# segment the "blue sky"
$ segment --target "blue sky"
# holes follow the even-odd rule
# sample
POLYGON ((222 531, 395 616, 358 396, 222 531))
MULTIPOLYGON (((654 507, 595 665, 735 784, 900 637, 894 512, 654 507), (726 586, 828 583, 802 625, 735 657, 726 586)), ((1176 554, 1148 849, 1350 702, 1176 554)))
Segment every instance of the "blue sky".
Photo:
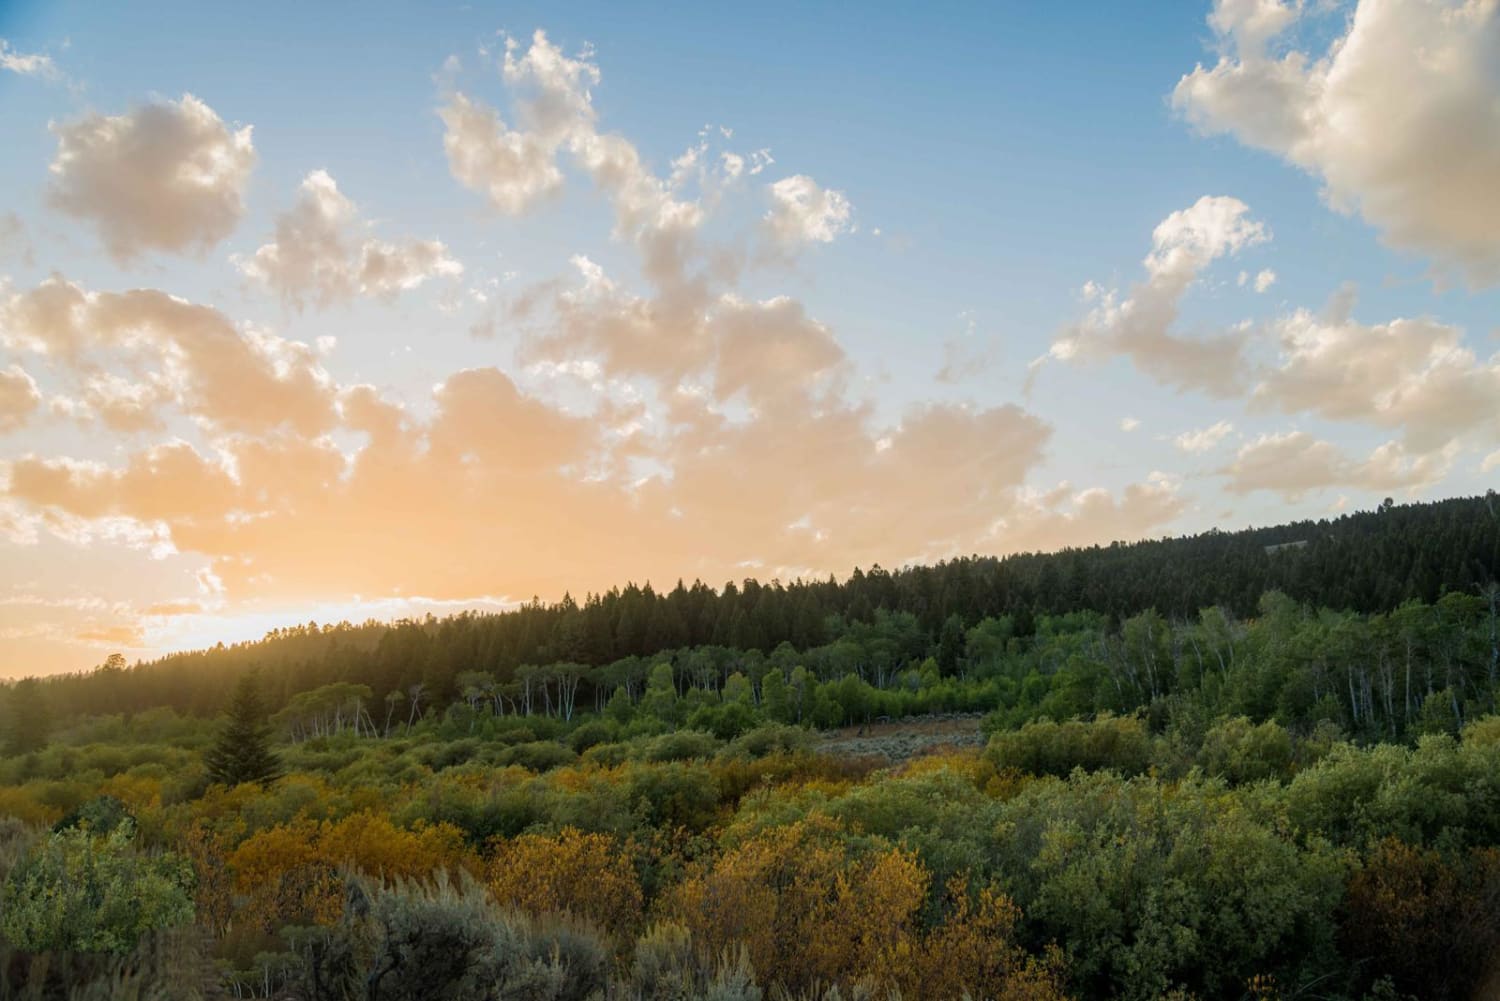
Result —
MULTIPOLYGON (((12 313, 0 325, 0 371, 11 365, 22 400, 0 437, 10 536, 0 610, 0 673, 85 666, 120 646, 128 656, 217 635, 247 635, 313 609, 385 615, 604 586, 623 575, 846 572, 852 564, 1062 545, 1324 515, 1406 497, 1483 492, 1500 466, 1494 404, 1499 247, 1469 232, 1443 205, 1440 188, 1470 200, 1475 219, 1500 215, 1484 173, 1500 159, 1494 3, 1281 4, 1278 0, 1100 6, 5 4, 0 33, 10 54, 47 57, 0 74, 0 214, 10 213, 20 232, 2 261, 12 313), (299 431, 345 461, 338 490, 379 457, 369 430, 343 413, 352 386, 404 409, 419 450, 429 448, 446 399, 433 389, 466 369, 493 369, 539 405, 607 434, 530 490, 542 510, 581 482, 619 489, 616 500, 642 516, 617 527, 660 557, 592 559, 612 543, 519 543, 521 528, 498 532, 494 583, 419 573, 420 582, 289 566, 277 551, 299 533, 326 533, 306 503, 251 489, 238 450, 291 439, 275 420, 251 427, 186 401, 164 382, 151 427, 107 428, 81 392, 119 353, 87 368, 23 335, 16 303, 51 279, 93 296, 152 289, 218 310, 229 329, 265 350, 265 335, 313 351, 333 423, 299 431), (704 317, 748 302, 763 345, 785 346, 777 365, 820 359, 814 372, 691 356, 622 362, 598 335, 563 334, 558 289, 581 281, 584 255, 622 296, 659 306, 671 298, 643 269, 644 248, 659 229, 625 232, 621 195, 602 187, 582 153, 591 136, 622 136, 658 185, 711 125, 700 171, 671 196, 701 213, 687 271, 739 262, 704 302, 704 317), (92 116, 132 128, 141 107, 181 112, 186 93, 205 106, 223 136, 252 125, 253 166, 235 175, 233 225, 187 246, 141 231, 139 253, 109 254, 110 205, 59 208, 59 188, 88 182, 53 168, 69 129, 92 116), (505 36, 519 57, 545 48, 598 73, 587 81, 587 123, 554 150, 561 188, 516 210, 460 175, 440 112, 456 93, 524 134, 525 102, 548 83, 501 73, 505 36), (305 177, 323 170, 354 211, 347 238, 436 242, 461 271, 413 273, 411 288, 385 295, 342 291, 325 308, 289 300, 287 287, 247 266, 296 202, 305 177), (787 505, 784 539, 730 506, 734 497, 690 489, 689 458, 705 446, 663 409, 680 386, 708 395, 719 434, 747 452, 731 468, 802 478, 794 448, 777 466, 772 445, 830 413, 858 411, 859 443, 827 446, 870 450, 856 488, 743 503, 787 505), (132 505, 116 472, 174 442, 225 475, 242 494, 224 508, 187 517, 132 505), (1088 284, 1132 299, 1152 249, 1202 254, 1171 295, 1167 329, 1123 333, 1087 297, 1088 284), (1232 392, 1185 384, 1152 368, 1187 341, 1243 338, 1244 377, 1232 392), (771 184, 799 177, 845 212, 796 221, 832 227, 790 242, 771 235, 771 184), (903 431, 977 437, 973 474, 918 461, 895 471, 903 431), (934 484, 872 514, 842 541, 819 507, 866 505, 886 477, 934 484), (605 401, 638 405, 648 444, 624 447, 605 401), (727 180, 711 171, 720 154, 770 151, 764 171, 727 180), (1371 342, 1387 353, 1368 373, 1339 375, 1338 355, 1371 342), (1289 90, 1260 118, 1245 110, 1266 78, 1289 90), (1398 124, 1368 142, 1350 131, 1387 106, 1398 124), (1435 69, 1404 56, 1425 43, 1451 60, 1435 69), (276 543, 255 542, 244 525, 276 524, 276 543), (591 378, 558 376, 558 364, 593 364, 591 378), (787 296, 817 329, 768 304, 787 296), (197 540, 204 522, 224 519, 226 537, 197 540), (1351 286, 1353 312, 1338 315, 1328 303, 1351 286), (1153 245, 1153 231, 1172 217, 1180 235, 1153 245), (96 568, 88 587, 54 568, 96 568), (60 469, 66 487, 28 487, 60 469), (1478 164, 1455 178, 1442 161, 1478 164), (551 304, 525 318, 521 300, 551 304)), ((467 414, 473 455, 520 426, 521 415, 467 414)), ((133 377, 148 378, 183 346, 128 363, 133 377)), ((431 529, 426 549, 436 565, 452 539, 431 529)))

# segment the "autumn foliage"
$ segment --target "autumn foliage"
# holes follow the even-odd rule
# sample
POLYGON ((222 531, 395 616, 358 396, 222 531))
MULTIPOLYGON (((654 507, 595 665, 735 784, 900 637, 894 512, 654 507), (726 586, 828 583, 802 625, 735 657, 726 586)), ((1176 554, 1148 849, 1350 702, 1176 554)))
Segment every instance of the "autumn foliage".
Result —
POLYGON ((947 887, 950 920, 929 930, 920 918, 932 883, 929 872, 911 852, 895 847, 853 848, 831 820, 811 818, 784 827, 770 828, 729 849, 680 884, 666 901, 665 912, 691 932, 695 940, 714 951, 744 945, 755 969, 776 970, 789 991, 810 991, 831 985, 857 986, 914 997, 1061 998, 1061 985, 1054 966, 1029 960, 1010 938, 1018 913, 1009 900, 985 888, 972 903, 961 880, 947 887))
POLYGON ((602 834, 584 832, 568 827, 556 835, 533 834, 495 842, 485 869, 486 881, 498 903, 534 914, 559 913, 584 918, 618 939, 633 936, 642 919, 643 893, 631 859, 632 846, 602 834))
POLYGON ((422 825, 410 830, 398 828, 386 817, 363 811, 335 822, 303 820, 267 829, 251 836, 229 854, 227 861, 235 874, 234 891, 244 898, 243 916, 272 931, 289 924, 331 924, 342 914, 344 887, 341 872, 352 869, 386 880, 429 878, 436 870, 455 874, 476 865, 459 829, 447 824, 422 825))

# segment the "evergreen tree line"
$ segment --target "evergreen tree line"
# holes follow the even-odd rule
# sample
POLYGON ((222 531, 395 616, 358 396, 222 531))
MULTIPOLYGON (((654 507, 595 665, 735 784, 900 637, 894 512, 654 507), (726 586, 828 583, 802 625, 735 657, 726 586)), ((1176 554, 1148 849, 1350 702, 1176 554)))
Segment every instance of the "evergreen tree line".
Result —
POLYGON ((490 721, 548 719, 589 729, 598 719, 643 734, 687 728, 728 740, 765 723, 829 728, 940 712, 990 712, 993 729, 1013 728, 1036 719, 1062 720, 1103 714, 1144 715, 1157 730, 1170 724, 1199 730, 1224 717, 1272 720, 1305 735, 1325 723, 1362 742, 1401 741, 1423 734, 1456 733, 1471 720, 1496 711, 1500 693, 1500 588, 1479 596, 1451 592, 1434 604, 1410 601, 1389 614, 1336 613, 1299 604, 1278 591, 1264 596, 1256 619, 1239 620, 1219 606, 1175 622, 1150 609, 1114 625, 1096 612, 1040 617, 1031 635, 1019 635, 1013 617, 987 618, 965 630, 954 617, 931 645, 913 615, 878 612, 873 623, 851 627, 836 642, 800 651, 785 643, 769 654, 708 645, 625 658, 597 667, 575 662, 521 666, 511 673, 461 672, 447 697, 421 683, 388 691, 383 699, 368 685, 340 681, 298 694, 271 719, 281 738, 294 742, 336 736, 403 737, 426 719, 452 735, 494 736, 490 721))
MULTIPOLYGON (((652 663, 666 659, 677 673, 677 690, 719 688, 734 671, 753 676, 766 663, 805 667, 823 682, 853 674, 875 689, 888 689, 898 674, 932 659, 940 676, 994 674, 994 643, 1041 678, 1049 690, 1069 663, 1042 657, 1041 624, 1083 614, 1093 640, 1079 640, 1115 695, 1073 698, 1080 708, 1130 709, 1219 673, 1221 686, 1229 677, 1222 644, 1204 652, 1205 615, 1232 632, 1260 618, 1262 596, 1277 592, 1298 607, 1338 610, 1351 625, 1327 632, 1328 648, 1286 655, 1305 667, 1294 674, 1313 702, 1337 701, 1354 728, 1401 731, 1434 691, 1449 691, 1452 714, 1461 719, 1464 699, 1486 699, 1494 688, 1493 665, 1483 656, 1500 570, 1500 502, 1493 491, 1480 497, 1381 508, 1323 521, 1002 558, 975 556, 894 571, 857 569, 845 580, 677 584, 668 591, 636 584, 549 604, 534 600, 510 612, 400 622, 301 626, 271 632, 262 641, 175 655, 127 668, 118 657, 95 671, 46 679, 41 686, 53 714, 62 717, 170 707, 184 714, 211 715, 225 705, 238 678, 257 669, 270 708, 283 711, 301 697, 305 710, 327 701, 325 686, 342 684, 368 690, 352 717, 335 710, 338 725, 377 733, 454 703, 486 701, 496 713, 572 712, 575 706, 601 706, 622 686, 634 700, 652 663), (1407 620, 1442 632, 1446 614, 1469 630, 1431 637, 1407 620), (1400 608, 1434 610, 1401 612, 1400 651, 1387 636, 1400 608), (1141 663, 1117 653, 1166 644, 1141 663), (1158 620, 1146 645, 1129 635, 1158 620)), ((321 716, 302 713, 313 727, 321 716)))

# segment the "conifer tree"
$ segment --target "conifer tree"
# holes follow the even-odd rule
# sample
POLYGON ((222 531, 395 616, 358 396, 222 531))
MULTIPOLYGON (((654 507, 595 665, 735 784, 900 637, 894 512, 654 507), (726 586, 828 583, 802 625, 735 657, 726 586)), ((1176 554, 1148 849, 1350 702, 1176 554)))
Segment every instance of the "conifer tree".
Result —
POLYGON ((251 672, 240 679, 232 696, 226 728, 215 745, 204 756, 211 782, 233 785, 249 782, 269 783, 281 774, 281 765, 270 745, 270 733, 256 675, 251 672))

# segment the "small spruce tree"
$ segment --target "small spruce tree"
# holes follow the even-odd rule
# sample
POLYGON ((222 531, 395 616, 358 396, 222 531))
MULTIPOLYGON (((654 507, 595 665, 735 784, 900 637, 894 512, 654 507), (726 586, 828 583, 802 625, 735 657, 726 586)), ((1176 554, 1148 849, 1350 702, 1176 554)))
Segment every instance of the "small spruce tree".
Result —
POLYGON ((216 743, 204 756, 211 782, 233 785, 249 782, 269 783, 281 774, 281 765, 270 745, 270 734, 256 676, 251 672, 240 679, 232 696, 226 728, 216 743))

